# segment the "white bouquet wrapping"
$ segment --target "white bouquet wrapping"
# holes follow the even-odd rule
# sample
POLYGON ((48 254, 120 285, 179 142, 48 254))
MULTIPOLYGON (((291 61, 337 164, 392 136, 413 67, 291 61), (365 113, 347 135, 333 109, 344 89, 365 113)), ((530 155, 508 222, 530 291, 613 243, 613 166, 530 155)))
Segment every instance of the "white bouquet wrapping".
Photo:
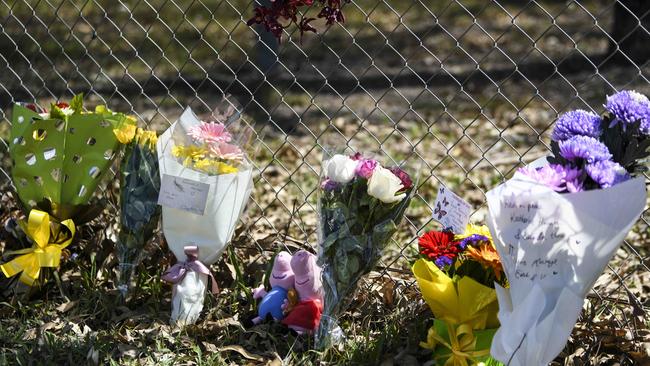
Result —
POLYGON ((647 171, 645 163, 650 155, 650 99, 634 91, 622 91, 606 98, 605 111, 600 117, 591 111, 573 110, 560 115, 553 130, 551 145, 552 155, 518 171, 512 179, 486 194, 489 210, 488 223, 509 283, 509 288, 496 287, 501 327, 494 336, 491 351, 493 357, 510 366, 547 366, 562 350, 582 309, 585 297, 644 209, 646 202, 645 180, 641 173, 647 171))
POLYGON ((581 311, 585 297, 643 210, 646 196, 645 183, 641 176, 608 188, 561 195, 548 187, 518 173, 512 179, 487 193, 489 212, 488 223, 510 284, 508 289, 495 285, 500 308, 498 315, 501 325, 494 337, 491 350, 493 357, 512 366, 526 366, 547 365, 561 352, 581 311))
POLYGON ((217 261, 231 239, 241 214, 244 210, 252 189, 252 168, 240 147, 230 143, 233 139, 223 123, 204 123, 188 108, 175 123, 170 126, 158 140, 158 149, 161 179, 161 191, 159 202, 162 206, 162 222, 163 232, 169 247, 179 262, 166 273, 165 279, 174 283, 171 323, 190 324, 195 322, 202 308, 209 270, 205 273, 196 269, 196 263, 206 267, 217 261))

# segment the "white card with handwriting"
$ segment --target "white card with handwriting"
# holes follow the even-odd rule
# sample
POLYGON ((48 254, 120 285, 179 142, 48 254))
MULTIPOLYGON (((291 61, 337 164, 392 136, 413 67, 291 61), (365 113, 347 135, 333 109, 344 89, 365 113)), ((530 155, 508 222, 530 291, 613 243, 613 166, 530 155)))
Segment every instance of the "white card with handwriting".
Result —
POLYGON ((164 174, 162 177, 160 191, 158 200, 158 204, 162 206, 174 208, 186 211, 198 215, 203 215, 205 211, 208 194, 210 188, 209 184, 204 183, 184 178, 164 174))
POLYGON ((472 208, 470 204, 450 190, 442 184, 439 184, 438 192, 433 209, 433 219, 437 221, 445 228, 450 228, 454 233, 463 234, 468 223, 472 208))

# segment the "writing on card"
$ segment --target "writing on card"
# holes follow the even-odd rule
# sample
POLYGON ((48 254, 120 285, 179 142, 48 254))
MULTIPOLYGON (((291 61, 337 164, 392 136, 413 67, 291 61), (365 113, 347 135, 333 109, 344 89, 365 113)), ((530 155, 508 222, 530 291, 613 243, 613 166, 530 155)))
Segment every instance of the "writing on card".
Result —
POLYGON ((502 219, 508 230, 502 232, 504 243, 507 247, 505 260, 514 264, 513 280, 546 281, 562 276, 560 258, 570 255, 567 251, 571 246, 580 246, 580 240, 576 239, 567 241, 567 236, 563 227, 564 223, 558 220, 557 214, 543 209, 539 203, 524 196, 513 196, 505 198, 501 201, 502 219), (566 247, 560 244, 566 242, 566 247))
POLYGON ((203 215, 205 211, 207 198, 210 186, 209 184, 170 175, 164 174, 161 181, 161 186, 158 200, 158 204, 162 206, 174 208, 186 211, 198 215, 203 215))
POLYGON ((451 228, 454 233, 463 233, 468 223, 472 208, 470 204, 450 190, 442 184, 439 184, 438 192, 433 209, 433 219, 437 221, 445 228, 451 228))

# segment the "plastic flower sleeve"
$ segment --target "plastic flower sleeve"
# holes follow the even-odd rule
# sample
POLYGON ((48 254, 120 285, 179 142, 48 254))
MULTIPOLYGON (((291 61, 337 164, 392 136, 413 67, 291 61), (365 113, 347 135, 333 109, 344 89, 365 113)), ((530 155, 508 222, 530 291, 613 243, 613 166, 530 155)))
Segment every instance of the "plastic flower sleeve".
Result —
MULTIPOLYGON (((339 342, 343 334, 337 324, 339 316, 346 310, 353 298, 359 279, 374 269, 384 250, 389 244, 392 236, 397 230, 414 191, 413 186, 405 189, 402 198, 393 203, 384 203, 368 194, 368 181, 364 178, 354 178, 346 183, 337 183, 332 181, 332 177, 341 181, 349 180, 346 164, 339 153, 323 163, 323 176, 319 191, 319 256, 318 263, 322 269, 323 297, 323 311, 319 327, 316 332, 316 343, 318 348, 323 349, 339 342), (327 166, 332 159, 339 160, 345 165, 340 169, 327 166)), ((382 168, 375 163, 373 175, 382 168)))
POLYGON ((156 152, 156 143, 157 139, 155 132, 138 130, 133 141, 128 144, 120 165, 121 170, 120 189, 120 230, 116 246, 119 263, 118 288, 123 298, 126 298, 134 268, 138 265, 145 245, 152 237, 157 227, 160 216, 160 208, 157 203, 160 187, 160 182, 158 160, 156 152))
MULTIPOLYGON (((30 109, 16 104, 13 109, 10 153, 14 161, 12 177, 21 201, 27 209, 37 207, 47 211, 60 220, 81 216, 88 209, 87 205, 103 176, 109 169, 120 147, 120 141, 113 131, 133 125, 133 121, 123 114, 112 113, 103 107, 98 107, 95 112, 81 112, 81 96, 76 96, 72 108, 76 108, 73 114, 67 115, 55 106, 49 114, 39 114, 30 109)), ((75 220, 77 224, 84 220, 75 220)))
MULTIPOLYGON (((184 165, 182 160, 173 155, 174 147, 180 144, 192 144, 187 138, 188 131, 201 123, 189 107, 160 137, 157 144, 161 180, 170 179, 184 179, 209 186, 203 215, 181 209, 162 205, 162 222, 163 232, 169 247, 179 262, 186 260, 185 247, 189 245, 198 247, 198 260, 207 266, 217 261, 231 239, 239 219, 244 210, 252 189, 252 169, 250 164, 245 158, 234 173, 213 175, 184 165)), ((183 297, 186 293, 182 291, 174 291, 175 297, 183 297)), ((184 319, 187 314, 183 314, 184 309, 179 316, 184 319)), ((174 302, 181 301, 175 298, 174 302)))
POLYGON ((559 194, 548 187, 520 174, 516 174, 513 178, 487 193, 489 212, 488 223, 511 288, 496 287, 500 308, 498 316, 502 326, 494 336, 491 350, 493 357, 512 366, 524 366, 547 365, 561 352, 581 311, 585 297, 643 210, 646 200, 645 181, 641 176, 608 188, 568 194, 559 194))
POLYGON ((189 271, 180 282, 173 286, 172 297, 172 311, 170 321, 171 324, 181 326, 195 323, 199 316, 203 308, 204 298, 206 292, 208 280, 207 275, 193 271, 189 271))

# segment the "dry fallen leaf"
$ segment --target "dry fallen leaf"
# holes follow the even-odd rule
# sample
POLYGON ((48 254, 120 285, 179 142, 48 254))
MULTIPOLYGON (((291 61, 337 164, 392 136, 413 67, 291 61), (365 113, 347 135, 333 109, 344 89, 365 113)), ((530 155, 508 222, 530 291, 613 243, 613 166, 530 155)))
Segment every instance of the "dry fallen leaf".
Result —
POLYGON ((68 301, 68 302, 61 304, 55 309, 61 313, 64 313, 75 307, 78 303, 78 301, 68 301))
POLYGON ((117 347, 120 354, 120 357, 128 357, 135 358, 137 355, 137 348, 133 346, 120 343, 117 347))
POLYGON ((242 347, 237 345, 231 345, 227 346, 218 348, 220 352, 229 351, 234 351, 240 354, 244 357, 250 360, 258 361, 259 362, 263 361, 264 358, 258 355, 250 353, 242 347))

